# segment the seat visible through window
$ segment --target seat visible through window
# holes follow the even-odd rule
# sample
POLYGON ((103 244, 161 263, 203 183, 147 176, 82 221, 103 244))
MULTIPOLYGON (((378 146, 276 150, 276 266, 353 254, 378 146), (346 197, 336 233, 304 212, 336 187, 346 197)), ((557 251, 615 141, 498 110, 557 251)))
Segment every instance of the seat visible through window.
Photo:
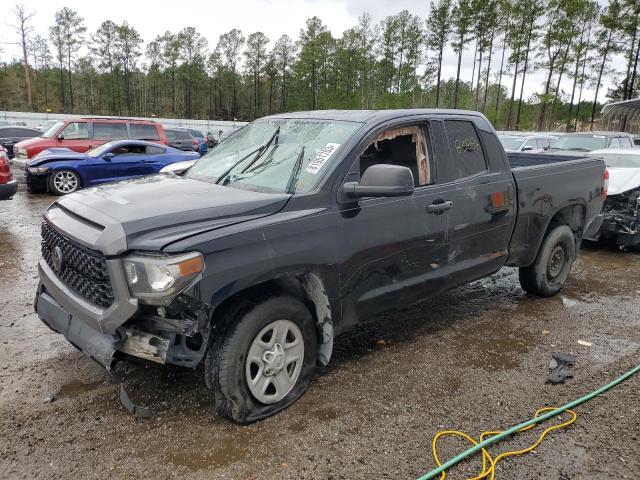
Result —
POLYGON ((388 164, 408 167, 412 172, 415 186, 430 184, 430 170, 424 132, 422 128, 417 126, 412 126, 388 130, 381 133, 376 138, 365 150, 360 157, 360 175, 362 176, 368 167, 377 164, 388 164))

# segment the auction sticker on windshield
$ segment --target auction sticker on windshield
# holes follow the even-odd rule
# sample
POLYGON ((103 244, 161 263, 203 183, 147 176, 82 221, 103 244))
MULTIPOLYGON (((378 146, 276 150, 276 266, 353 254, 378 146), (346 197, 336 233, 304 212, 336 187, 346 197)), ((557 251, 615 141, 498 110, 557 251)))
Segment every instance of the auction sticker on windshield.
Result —
POLYGON ((327 161, 333 154, 338 148, 341 144, 333 143, 327 143, 320 151, 311 161, 305 170, 308 173, 313 174, 317 174, 327 161))

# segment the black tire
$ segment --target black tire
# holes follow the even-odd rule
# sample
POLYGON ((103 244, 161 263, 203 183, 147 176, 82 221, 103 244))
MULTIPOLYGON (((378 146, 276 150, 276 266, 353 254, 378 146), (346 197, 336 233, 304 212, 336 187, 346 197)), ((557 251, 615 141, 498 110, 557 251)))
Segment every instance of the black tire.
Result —
POLYGON ((75 171, 63 169, 64 170, 57 170, 49 174, 48 182, 50 190, 56 195, 64 195, 72 193, 82 188, 82 183, 79 175, 75 171), (68 179, 69 183, 64 185, 59 183, 58 179, 62 177, 68 179))
POLYGON ((566 224, 555 228, 549 232, 543 241, 535 261, 531 266, 520 268, 519 273, 520 284, 526 292, 543 297, 555 296, 563 288, 576 257, 576 241, 572 231, 566 224))
POLYGON ((313 317, 304 304, 297 299, 289 296, 278 296, 265 299, 256 303, 240 303, 226 311, 222 324, 229 325, 225 332, 210 345, 205 360, 205 377, 208 386, 214 389, 216 411, 221 416, 241 424, 248 424, 268 417, 288 407, 302 396, 308 388, 314 375, 317 356, 317 339, 313 317), (289 320, 297 326, 302 334, 304 345, 304 360, 295 384, 286 396, 275 403, 267 404, 258 401, 250 391, 246 374, 247 356, 250 348, 257 336, 262 330, 278 320, 289 320))

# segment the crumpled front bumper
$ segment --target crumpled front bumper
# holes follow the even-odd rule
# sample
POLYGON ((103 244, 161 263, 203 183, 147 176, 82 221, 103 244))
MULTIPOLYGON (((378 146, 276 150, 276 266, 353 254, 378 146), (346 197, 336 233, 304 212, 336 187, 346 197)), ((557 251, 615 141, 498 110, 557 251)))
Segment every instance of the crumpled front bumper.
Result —
POLYGON ((35 309, 40 319, 53 330, 62 334, 77 348, 109 370, 114 354, 120 346, 121 336, 118 330, 126 321, 134 315, 138 307, 137 301, 129 297, 121 266, 118 260, 108 260, 108 266, 117 300, 107 309, 94 305, 73 291, 58 278, 44 259, 40 259, 38 266, 40 281, 35 300, 35 309))
POLYGON ((55 331, 65 336, 68 341, 85 354, 110 371, 113 356, 119 347, 120 339, 119 335, 111 335, 103 333, 93 328, 80 317, 72 315, 54 300, 41 286, 38 290, 35 305, 40 320, 55 331))

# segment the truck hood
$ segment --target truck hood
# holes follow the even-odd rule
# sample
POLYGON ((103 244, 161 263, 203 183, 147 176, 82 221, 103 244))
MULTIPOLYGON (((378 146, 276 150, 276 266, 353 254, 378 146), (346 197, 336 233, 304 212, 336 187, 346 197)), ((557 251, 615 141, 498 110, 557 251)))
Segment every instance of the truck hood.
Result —
POLYGON ((27 167, 34 167, 55 161, 66 160, 83 160, 88 156, 84 153, 79 153, 64 147, 55 147, 44 150, 27 162, 27 167))
POLYGON ((640 168, 622 168, 608 167, 609 175, 609 182, 608 195, 617 195, 640 187, 640 168))
POLYGON ((291 195, 286 194, 254 192, 172 175, 161 174, 85 189, 63 197, 55 202, 50 209, 61 208, 89 223, 108 228, 116 226, 126 237, 126 245, 103 253, 114 254, 127 250, 146 250, 157 251, 178 240, 227 226, 276 213, 284 207, 291 195))

